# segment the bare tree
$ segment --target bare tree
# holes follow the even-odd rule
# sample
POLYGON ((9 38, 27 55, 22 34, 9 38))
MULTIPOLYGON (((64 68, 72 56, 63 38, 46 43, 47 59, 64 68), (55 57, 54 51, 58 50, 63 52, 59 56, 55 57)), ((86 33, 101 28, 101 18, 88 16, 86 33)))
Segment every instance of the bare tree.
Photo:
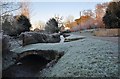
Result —
POLYGON ((28 2, 21 2, 20 6, 21 4, 21 10, 20 8, 21 12, 21 15, 23 15, 27 17, 28 18, 30 18, 30 10, 31 10, 29 6, 30 3, 28 2))
POLYGON ((13 12, 19 10, 21 8, 20 3, 10 2, 0 2, 0 32, 2 29, 2 24, 5 20, 7 17, 4 16, 8 15, 11 15, 12 13, 13 12))
POLYGON ((63 16, 55 15, 54 18, 58 23, 58 27, 61 27, 63 24, 63 16))
POLYGON ((1 2, 0 5, 0 9, 1 11, 0 16, 2 16, 8 14, 9 14, 14 11, 19 10, 22 6, 21 7, 20 3, 10 2, 1 2))
POLYGON ((107 7, 109 3, 103 3, 101 4, 97 4, 96 7, 95 11, 96 15, 96 19, 97 27, 104 28, 105 27, 103 22, 102 19, 105 14, 106 10, 107 7))
POLYGON ((85 10, 82 12, 84 16, 88 16, 93 17, 94 15, 93 11, 91 10, 85 10))

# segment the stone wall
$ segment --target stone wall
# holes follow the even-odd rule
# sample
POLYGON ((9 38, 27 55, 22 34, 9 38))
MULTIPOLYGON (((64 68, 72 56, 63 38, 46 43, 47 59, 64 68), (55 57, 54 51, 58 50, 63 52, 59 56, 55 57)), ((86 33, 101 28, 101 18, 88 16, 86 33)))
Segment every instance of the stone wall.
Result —
POLYGON ((107 36, 105 37, 109 36, 107 37, 112 36, 120 36, 119 31, 120 33, 120 29, 98 29, 100 30, 96 30, 94 33, 95 36, 107 36))

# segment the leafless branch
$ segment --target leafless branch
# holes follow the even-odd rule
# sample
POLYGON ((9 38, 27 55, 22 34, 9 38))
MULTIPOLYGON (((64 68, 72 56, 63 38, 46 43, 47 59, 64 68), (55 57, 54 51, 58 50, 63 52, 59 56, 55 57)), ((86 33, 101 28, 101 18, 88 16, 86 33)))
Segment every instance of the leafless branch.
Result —
POLYGON ((7 13, 20 9, 22 6, 19 7, 15 9, 11 10, 5 12, 0 15, 1 16, 7 13))
POLYGON ((10 3, 4 3, 0 5, 1 6, 5 6, 9 4, 10 3))

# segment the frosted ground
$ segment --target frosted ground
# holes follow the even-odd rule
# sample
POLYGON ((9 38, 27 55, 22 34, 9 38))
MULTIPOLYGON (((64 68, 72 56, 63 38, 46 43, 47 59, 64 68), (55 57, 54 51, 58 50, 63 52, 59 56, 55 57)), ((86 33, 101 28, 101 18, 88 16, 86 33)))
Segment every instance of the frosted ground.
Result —
MULTIPOLYGON (((2 41, 0 41, 0 79, 2 76, 2 41)), ((0 32, 0 40, 2 40, 2 34, 0 32)))
MULTIPOLYGON (((24 47, 22 47, 16 48, 11 51, 13 51, 17 53, 20 53, 24 51, 31 50, 55 50, 59 52, 61 52, 61 51, 65 53, 53 67, 49 67, 49 68, 43 70, 36 75, 37 76, 42 77, 40 76, 47 77, 107 77, 117 77, 118 75, 118 67, 119 63, 118 58, 118 43, 116 42, 109 41, 95 38, 93 37, 89 37, 89 35, 83 39, 82 39, 75 41, 69 42, 53 43, 55 44, 49 43, 41 43, 28 45, 24 47)), ((76 34, 75 32, 76 36, 78 33, 76 34)))

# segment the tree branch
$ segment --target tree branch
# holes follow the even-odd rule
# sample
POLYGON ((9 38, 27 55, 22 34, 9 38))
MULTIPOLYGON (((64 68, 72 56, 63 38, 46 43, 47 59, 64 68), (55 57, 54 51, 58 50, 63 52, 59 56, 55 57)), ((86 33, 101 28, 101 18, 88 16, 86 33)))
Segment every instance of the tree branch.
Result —
POLYGON ((7 11, 1 14, 0 15, 1 16, 4 14, 17 10, 21 8, 23 6, 21 6, 17 8, 12 10, 7 11))

